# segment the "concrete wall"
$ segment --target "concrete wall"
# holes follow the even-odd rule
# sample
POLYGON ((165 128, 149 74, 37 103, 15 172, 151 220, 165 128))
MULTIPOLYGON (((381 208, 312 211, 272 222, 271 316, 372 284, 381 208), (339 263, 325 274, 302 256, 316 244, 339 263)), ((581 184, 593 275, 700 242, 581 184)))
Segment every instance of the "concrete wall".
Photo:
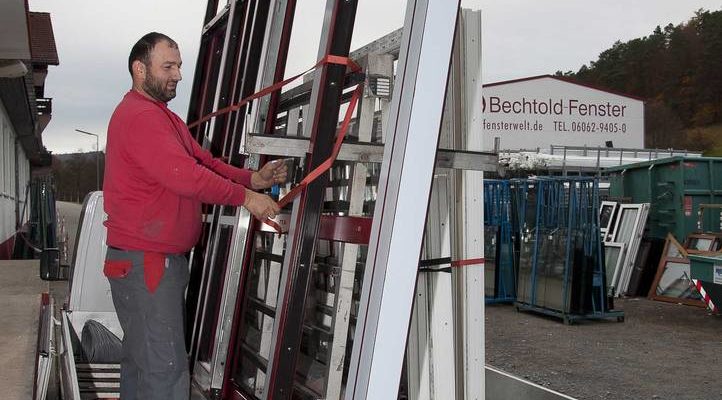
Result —
MULTIPOLYGON (((5 108, 0 101, 0 259, 10 259, 17 224, 16 211, 16 203, 22 213, 25 202, 25 191, 30 178, 30 164, 22 148, 16 141, 16 135, 5 108)), ((21 216, 21 223, 27 222, 26 216, 21 216)))

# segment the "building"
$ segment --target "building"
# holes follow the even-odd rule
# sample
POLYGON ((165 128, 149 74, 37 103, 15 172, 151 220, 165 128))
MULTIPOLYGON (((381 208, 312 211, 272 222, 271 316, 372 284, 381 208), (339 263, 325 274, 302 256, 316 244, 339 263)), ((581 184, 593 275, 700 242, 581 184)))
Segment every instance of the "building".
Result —
POLYGON ((644 147, 644 101, 639 98, 579 83, 564 77, 543 75, 483 85, 483 145, 485 150, 513 150, 548 149, 553 145, 630 148, 640 149, 644 147))
POLYGON ((42 144, 42 132, 51 120, 52 99, 45 97, 44 88, 49 65, 59 64, 50 15, 42 12, 30 12, 26 0, 8 0, 0 3, 0 260, 11 257, 18 229, 27 221, 26 189, 32 176, 51 164, 51 155, 42 144))

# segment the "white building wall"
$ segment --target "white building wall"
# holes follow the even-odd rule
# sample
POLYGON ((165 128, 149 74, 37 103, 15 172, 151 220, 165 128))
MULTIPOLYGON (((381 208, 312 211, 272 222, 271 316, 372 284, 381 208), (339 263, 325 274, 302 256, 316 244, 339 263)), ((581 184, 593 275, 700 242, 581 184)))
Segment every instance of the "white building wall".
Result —
POLYGON ((644 102, 634 98, 616 94, 550 77, 541 77, 483 86, 483 146, 485 150, 493 150, 495 138, 500 138, 500 150, 547 149, 552 145, 604 147, 607 141, 612 141, 614 148, 644 148, 644 102))
MULTIPOLYGON (((25 200, 25 190, 30 178, 30 164, 22 148, 16 140, 16 135, 3 104, 0 101, 0 246, 14 235, 16 230, 16 201, 20 202, 21 213, 25 200), (19 194, 18 187, 15 182, 19 182, 19 194)), ((23 218, 24 223, 28 218, 23 218)))

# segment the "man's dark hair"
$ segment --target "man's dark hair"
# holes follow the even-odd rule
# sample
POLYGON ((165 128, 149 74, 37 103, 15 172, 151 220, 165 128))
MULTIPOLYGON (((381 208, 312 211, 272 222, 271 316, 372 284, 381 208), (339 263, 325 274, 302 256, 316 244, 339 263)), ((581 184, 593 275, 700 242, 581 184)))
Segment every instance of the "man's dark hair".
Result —
POLYGON ((128 65, 128 69, 132 76, 132 63, 137 60, 142 62, 146 66, 150 66, 150 55, 152 50, 157 43, 161 41, 166 41, 173 48, 178 48, 177 43, 171 38, 164 34, 156 32, 150 32, 142 37, 132 48, 129 56, 128 65))

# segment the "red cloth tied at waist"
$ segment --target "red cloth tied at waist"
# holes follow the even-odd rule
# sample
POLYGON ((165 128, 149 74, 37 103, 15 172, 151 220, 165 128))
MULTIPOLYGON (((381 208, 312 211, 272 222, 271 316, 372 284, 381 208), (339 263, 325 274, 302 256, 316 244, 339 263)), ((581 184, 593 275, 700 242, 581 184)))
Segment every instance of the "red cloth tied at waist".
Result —
POLYGON ((154 293, 159 285, 164 273, 166 260, 166 255, 162 253, 144 251, 144 279, 148 290, 151 294, 154 293))
MULTIPOLYGON (((164 273, 166 265, 166 254, 146 251, 143 254, 144 280, 146 287, 151 294, 157 290, 164 273)), ((133 263, 129 260, 105 260, 103 271, 105 276, 109 278, 119 279, 124 278, 129 274, 133 263)))

